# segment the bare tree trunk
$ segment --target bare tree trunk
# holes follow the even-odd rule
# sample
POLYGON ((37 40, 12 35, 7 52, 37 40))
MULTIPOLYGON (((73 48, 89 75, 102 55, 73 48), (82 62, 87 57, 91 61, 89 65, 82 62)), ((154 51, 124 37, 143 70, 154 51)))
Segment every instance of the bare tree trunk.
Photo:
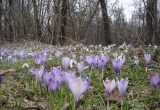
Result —
POLYGON ((52 41, 51 41, 53 45, 56 44, 60 43, 59 42, 60 34, 59 36, 60 31, 59 33, 60 19, 59 21, 60 17, 59 19, 60 13, 60 4, 61 0, 54 0, 54 17, 52 17, 52 21, 53 29, 51 32, 52 32, 52 41))
POLYGON ((2 20, 1 22, 2 18, 2 0, 0 0, 0 43, 4 43, 1 41, 3 41, 2 32, 2 20))
POLYGON ((156 44, 156 39, 158 42, 157 29, 157 0, 147 0, 147 10, 146 17, 147 31, 148 35, 147 38, 148 38, 145 43, 147 44, 152 43, 153 45, 156 44))
POLYGON ((107 11, 106 4, 105 0, 99 0, 101 5, 102 11, 103 22, 105 34, 106 45, 111 44, 111 40, 110 27, 108 15, 107 11))
POLYGON ((66 32, 67 18, 66 16, 67 14, 67 0, 62 0, 62 4, 61 17, 61 21, 62 19, 61 24, 61 34, 60 43, 62 46, 65 42, 66 32))
POLYGON ((9 39, 7 39, 11 42, 13 42, 14 38, 13 30, 12 23, 13 17, 12 16, 13 12, 12 14, 13 8, 12 9, 13 5, 13 1, 11 0, 9 0, 9 22, 8 20, 9 28, 9 34, 8 32, 9 36, 9 39))
POLYGON ((25 38, 26 36, 26 28, 24 15, 25 13, 24 9, 25 11, 24 4, 24 0, 22 0, 22 19, 21 23, 22 27, 22 37, 25 38))
POLYGON ((35 38, 37 41, 40 37, 41 39, 42 32, 41 31, 40 22, 38 16, 38 8, 37 7, 36 0, 32 0, 34 9, 34 17, 36 24, 36 33, 35 38))

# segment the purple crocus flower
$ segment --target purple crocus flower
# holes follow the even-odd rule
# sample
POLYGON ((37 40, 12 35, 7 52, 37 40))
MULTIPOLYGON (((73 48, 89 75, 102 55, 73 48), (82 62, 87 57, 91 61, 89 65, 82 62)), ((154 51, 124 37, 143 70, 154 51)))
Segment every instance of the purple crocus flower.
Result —
POLYGON ((2 57, 5 56, 6 53, 5 50, 2 50, 0 54, 2 57))
POLYGON ((104 82, 103 80, 103 82, 108 94, 109 99, 110 97, 110 95, 113 90, 116 86, 116 83, 114 79, 113 80, 109 80, 107 77, 104 82))
POLYGON ((123 100, 124 92, 125 92, 129 82, 128 78, 124 79, 123 77, 119 82, 119 79, 117 77, 116 83, 120 94, 121 100, 122 102, 123 100))
POLYGON ((71 47, 68 47, 68 52, 71 52, 72 51, 71 47))
POLYGON ((100 59, 98 59, 98 65, 101 71, 102 71, 102 70, 106 64, 108 62, 109 58, 108 56, 100 56, 100 59))
POLYGON ((13 53, 14 56, 18 55, 18 53, 19 53, 16 49, 13 53))
POLYGON ((152 86, 156 87, 158 84, 159 82, 160 84, 160 77, 157 73, 156 75, 154 74, 150 74, 148 78, 148 80, 152 86))
POLYGON ((47 87, 48 87, 49 83, 50 78, 51 79, 54 79, 53 73, 52 75, 51 72, 46 72, 46 70, 43 74, 43 79, 47 87))
POLYGON ((104 67, 105 65, 106 64, 104 60, 100 59, 98 59, 98 65, 100 69, 101 72, 104 67))
POLYGON ((71 79, 75 80, 76 78, 76 72, 72 72, 71 70, 67 72, 64 72, 64 79, 67 84, 69 84, 70 79, 71 79))
POLYGON ((23 50, 19 52, 19 54, 21 58, 24 57, 25 51, 26 50, 23 50))
POLYGON ((76 58, 76 54, 72 54, 72 58, 75 59, 76 58))
POLYGON ((129 44, 127 45, 127 49, 131 50, 129 49, 133 46, 130 44, 129 44))
POLYGON ((54 66, 51 70, 51 72, 53 75, 55 79, 53 80, 58 81, 59 85, 60 84, 64 81, 64 75, 61 71, 61 67, 59 66, 55 67, 54 66))
POLYGON ((106 65, 107 61, 108 63, 109 58, 110 57, 106 56, 102 55, 101 57, 100 55, 100 59, 104 61, 106 65))
POLYGON ((38 56, 38 52, 37 51, 33 51, 35 52, 32 52, 32 57, 36 58, 38 56))
POLYGON ((39 58, 35 59, 36 64, 39 64, 44 65, 46 61, 46 59, 47 59, 45 55, 40 55, 39 58))
POLYGON ((94 66, 96 66, 98 62, 99 57, 96 55, 94 56, 93 57, 93 62, 94 66))
POLYGON ((112 60, 112 65, 114 69, 114 70, 116 73, 117 74, 121 69, 125 61, 125 55, 124 57, 120 56, 116 57, 114 57, 116 58, 112 60))
POLYGON ((28 58, 28 53, 26 53, 22 56, 26 59, 28 58))
POLYGON ((12 58, 12 55, 9 55, 8 58, 8 62, 10 62, 12 58))
POLYGON ((46 72, 46 70, 43 74, 43 79, 47 88, 47 92, 50 84, 50 79, 54 79, 53 73, 52 75, 51 72, 46 72))
POLYGON ((82 94, 84 94, 89 87, 89 81, 88 77, 81 78, 79 77, 75 79, 70 79, 69 82, 68 86, 69 84, 69 89, 70 89, 74 97, 75 106, 75 110, 77 110, 78 106, 78 103, 82 94))
POLYGON ((82 74, 82 73, 84 69, 84 62, 81 62, 77 64, 77 68, 79 73, 82 74))
POLYGON ((120 62, 120 67, 122 68, 123 65, 126 59, 126 57, 121 55, 122 56, 118 56, 118 58, 120 62))
POLYGON ((120 62, 118 58, 116 58, 112 60, 112 65, 114 69, 114 70, 116 73, 117 74, 119 72, 121 68, 120 67, 120 62))
POLYGON ((151 54, 144 54, 144 56, 146 63, 146 65, 147 67, 151 59, 151 54))
POLYGON ((42 50, 44 53, 47 53, 52 49, 48 48, 44 48, 46 49, 42 50))
POLYGON ((0 73, 0 84, 2 81, 2 75, 0 73))
POLYGON ((93 61, 93 57, 91 56, 86 56, 86 59, 85 59, 88 64, 90 69, 91 69, 91 68, 93 61))
POLYGON ((84 60, 82 59, 84 58, 81 54, 80 59, 80 60, 84 60))
POLYGON ((138 55, 134 55, 133 58, 136 60, 138 60, 138 55))
POLYGON ((51 72, 52 74, 61 73, 62 71, 61 70, 61 66, 59 66, 51 68, 51 72))
POLYGON ((53 93, 58 86, 59 86, 59 82, 55 80, 52 78, 50 78, 48 83, 47 87, 50 88, 53 93))
POLYGON ((58 57, 62 54, 61 53, 60 51, 56 51, 55 54, 56 58, 60 58, 58 57))
POLYGON ((85 46, 80 49, 86 51, 89 49, 85 46))
POLYGON ((36 75, 37 79, 38 77, 39 82, 42 78, 44 70, 44 65, 41 65, 40 70, 41 71, 39 71, 35 68, 30 69, 30 72, 35 75, 36 75))
POLYGON ((63 57, 62 59, 62 63, 64 70, 68 70, 67 69, 70 63, 70 58, 66 57, 63 57))

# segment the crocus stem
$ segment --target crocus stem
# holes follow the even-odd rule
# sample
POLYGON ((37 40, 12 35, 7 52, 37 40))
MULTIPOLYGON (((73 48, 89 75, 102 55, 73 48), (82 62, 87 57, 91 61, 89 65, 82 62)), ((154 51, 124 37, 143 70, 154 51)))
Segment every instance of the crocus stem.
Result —
POLYGON ((58 64, 59 66, 60 59, 58 57, 58 64))
POLYGON ((147 73, 148 68, 146 65, 146 68, 145 69, 147 73))
POLYGON ((103 79, 103 75, 104 73, 102 68, 102 70, 102 81, 103 79))
POLYGON ((79 102, 75 101, 74 110, 77 110, 78 108, 78 103, 79 102))
POLYGON ((109 101, 109 97, 108 95, 107 104, 107 110, 109 110, 110 106, 109 101))
POLYGON ((9 67, 9 61, 8 63, 8 69, 9 67))
POLYGON ((42 93, 41 85, 41 82, 39 82, 39 93, 40 97, 42 93))
POLYGON ((62 90, 63 92, 62 87, 60 87, 61 97, 61 104, 59 105, 62 105, 62 90))
POLYGON ((89 75, 90 81, 91 83, 91 79, 92 69, 93 68, 89 67, 90 69, 89 75))
POLYGON ((120 69, 120 75, 122 79, 122 71, 120 69))
POLYGON ((121 100, 121 110, 123 110, 123 97, 121 100))

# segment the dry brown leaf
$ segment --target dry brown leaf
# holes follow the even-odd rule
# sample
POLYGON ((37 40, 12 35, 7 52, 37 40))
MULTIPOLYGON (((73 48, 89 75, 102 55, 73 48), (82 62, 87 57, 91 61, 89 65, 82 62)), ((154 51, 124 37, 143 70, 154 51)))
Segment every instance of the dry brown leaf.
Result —
POLYGON ((7 74, 13 74, 17 72, 17 70, 13 69, 9 69, 7 70, 0 70, 0 74, 4 75, 7 74))
MULTIPOLYGON (((113 90, 110 97, 110 101, 119 101, 120 103, 120 96, 117 88, 113 90)), ((104 89, 102 94, 105 98, 107 101, 108 95, 108 94, 106 90, 107 89, 104 89)))

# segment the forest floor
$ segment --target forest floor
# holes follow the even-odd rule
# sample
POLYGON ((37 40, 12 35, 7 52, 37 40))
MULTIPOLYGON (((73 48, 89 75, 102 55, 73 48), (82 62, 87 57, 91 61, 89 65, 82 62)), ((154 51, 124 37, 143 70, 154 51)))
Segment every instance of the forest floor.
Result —
MULTIPOLYGON (((96 46, 85 46, 80 44, 73 46, 54 46, 37 42, 23 42, 19 43, 16 43, 1 45, 0 50, 0 75, 2 75, 2 82, 0 82, 0 110, 74 110, 74 105, 73 96, 65 82, 63 83, 55 90, 54 94, 49 90, 47 91, 45 84, 42 78, 41 83, 41 88, 39 88, 36 78, 30 71, 31 68, 40 68, 40 65, 36 64, 31 52, 37 52, 41 54, 43 53, 47 58, 45 65, 45 71, 50 71, 50 68, 62 65, 61 61, 63 57, 68 57, 73 60, 77 62, 84 61, 86 69, 83 72, 82 76, 88 76, 90 81, 89 87, 85 94, 83 94, 81 99, 79 103, 78 110, 106 110, 107 106, 107 92, 104 86, 102 81, 107 77, 110 79, 123 78, 129 78, 129 83, 127 89, 124 95, 124 101, 122 107, 121 106, 120 98, 119 93, 117 88, 113 90, 110 99, 110 110, 160 110, 160 85, 159 83, 155 89, 148 81, 148 77, 151 73, 160 75, 160 54, 155 53, 157 48, 153 46, 139 47, 134 47, 134 44, 129 50, 125 44, 117 47, 113 45, 105 47, 100 45, 96 46), (101 80, 101 74, 98 66, 92 65, 92 69, 87 68, 88 65, 84 57, 88 55, 99 55, 97 56, 105 55, 109 56, 109 60, 104 68, 104 74, 101 80), (115 56, 116 53, 118 56, 123 54, 126 58, 124 65, 122 67, 122 78, 118 72, 118 77, 115 73, 112 66, 112 61, 115 56), (146 68, 146 64, 144 56, 146 53, 152 55, 147 71, 146 68), (20 53, 24 50, 28 57, 24 58, 18 54, 14 55, 15 52, 20 53), (58 49, 62 53, 58 59, 55 57, 55 53, 58 49), (134 55, 138 55, 139 64, 134 64, 135 60, 133 57, 134 55), (82 60, 80 60, 80 56, 84 56, 82 60), (77 55, 73 58, 73 54, 77 55), (29 66, 23 66, 27 64, 29 66)), ((74 64, 69 66, 69 70, 76 71, 77 78, 80 76, 76 67, 74 64)), ((63 66, 62 67, 62 71, 64 71, 63 66)))

